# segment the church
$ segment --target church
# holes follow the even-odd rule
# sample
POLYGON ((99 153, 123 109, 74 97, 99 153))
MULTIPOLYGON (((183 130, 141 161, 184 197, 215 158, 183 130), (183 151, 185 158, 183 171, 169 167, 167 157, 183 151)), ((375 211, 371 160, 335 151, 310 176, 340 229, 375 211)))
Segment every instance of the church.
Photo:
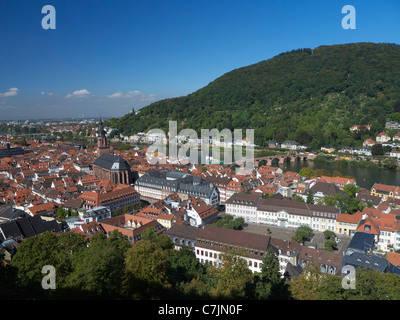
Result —
POLYGON ((126 184, 128 185, 133 183, 133 175, 129 165, 126 160, 119 156, 113 154, 113 149, 107 143, 106 132, 105 132, 102 120, 100 118, 100 124, 98 130, 97 149, 97 153, 98 157, 93 164, 93 174, 100 179, 107 179, 111 181, 116 184, 126 184))

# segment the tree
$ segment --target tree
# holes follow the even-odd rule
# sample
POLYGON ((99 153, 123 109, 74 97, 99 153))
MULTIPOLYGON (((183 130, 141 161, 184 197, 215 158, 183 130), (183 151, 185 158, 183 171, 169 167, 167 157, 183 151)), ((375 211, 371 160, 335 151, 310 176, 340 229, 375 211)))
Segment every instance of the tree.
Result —
POLYGON ((262 264, 261 273, 259 277, 256 277, 255 290, 255 296, 259 299, 263 300, 270 299, 286 299, 289 297, 289 293, 282 277, 281 276, 280 267, 278 259, 274 252, 270 248, 266 253, 263 259, 262 264))
POLYGON ((333 231, 329 230, 325 230, 323 233, 325 237, 325 239, 329 240, 330 239, 334 238, 335 237, 335 233, 333 231))
POLYGON ((309 190, 307 195, 306 202, 308 204, 312 204, 314 203, 314 199, 313 194, 311 191, 312 190, 309 190))
POLYGON ((360 191, 360 187, 356 186, 352 184, 347 184, 343 187, 343 191, 351 197, 355 197, 357 193, 361 192, 360 191))
POLYGON ((89 294, 93 297, 100 298, 116 298, 121 297, 121 289, 124 272, 125 254, 131 246, 127 238, 115 229, 108 238, 103 234, 99 234, 95 235, 91 238, 89 247, 75 256, 73 260, 74 270, 68 276, 66 282, 66 287, 73 288, 89 294))
POLYGON ((198 261, 193 251, 186 247, 184 247, 179 250, 172 250, 167 259, 174 277, 174 282, 189 282, 193 279, 202 275, 205 273, 205 269, 203 265, 198 261))
POLYGON ((329 251, 331 252, 335 249, 337 245, 335 240, 333 239, 326 239, 324 245, 324 249, 325 251, 329 251))
POLYGON ((164 234, 158 234, 156 233, 154 228, 148 228, 142 232, 141 237, 142 240, 148 240, 154 243, 162 249, 164 250, 173 249, 174 245, 174 244, 171 239, 170 239, 164 234))
POLYGON ((251 271, 247 266, 247 262, 244 258, 246 255, 243 250, 235 248, 230 249, 225 247, 220 255, 220 259, 222 263, 222 267, 215 267, 211 265, 208 267, 207 272, 209 274, 212 285, 210 289, 210 296, 215 299, 242 299, 246 297, 246 291, 248 287, 253 281, 253 275, 251 271))
POLYGON ((155 241, 142 239, 127 251, 126 257, 122 289, 125 297, 129 299, 165 299, 169 297, 170 290, 172 287, 171 277, 169 273, 167 258, 168 253, 155 241))
POLYGON ((240 217, 234 217, 233 215, 225 214, 222 219, 217 220, 213 225, 219 227, 237 230, 241 228, 244 223, 244 218, 240 217))
POLYGON ((10 264, 18 270, 17 274, 18 280, 22 285, 39 285, 43 277, 42 270, 43 266, 48 265, 53 266, 56 271, 56 288, 63 287, 66 277, 72 271, 72 262, 74 255, 78 253, 86 248, 86 243, 83 236, 69 232, 56 235, 50 232, 46 232, 36 237, 30 237, 26 239, 19 245, 18 249, 10 264))
POLYGON ((302 197, 298 195, 294 195, 293 199, 298 202, 305 202, 303 197, 302 197))
POLYGON ((309 262, 305 266, 303 272, 300 276, 290 280, 289 285, 290 291, 294 299, 299 300, 319 300, 320 288, 323 287, 323 282, 325 277, 322 273, 319 266, 317 264, 309 262))
POLYGON ((306 226, 301 226, 297 228, 295 234, 292 239, 294 241, 302 243, 308 239, 310 239, 312 234, 312 230, 310 227, 306 226))
POLYGON ((371 147, 371 154, 374 156, 380 155, 384 155, 384 151, 382 145, 380 144, 376 144, 371 147))
POLYGON ((339 194, 331 195, 325 195, 320 201, 321 204, 329 206, 333 206, 337 208, 339 208, 342 213, 347 213, 352 214, 358 211, 362 211, 363 209, 366 205, 364 202, 349 195, 348 194, 338 193, 339 194))
POLYGON ((305 177, 308 179, 313 175, 313 169, 309 167, 304 167, 300 169, 299 174, 300 176, 305 177))
POLYGON ((69 210, 65 209, 61 207, 58 207, 56 211, 57 218, 58 217, 62 219, 64 219, 69 216, 69 210))

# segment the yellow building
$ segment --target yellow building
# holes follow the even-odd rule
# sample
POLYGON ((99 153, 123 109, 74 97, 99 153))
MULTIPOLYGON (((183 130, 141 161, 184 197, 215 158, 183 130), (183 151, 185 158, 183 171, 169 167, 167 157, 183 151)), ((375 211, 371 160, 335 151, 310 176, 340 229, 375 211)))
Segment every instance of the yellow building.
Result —
POLYGON ((357 213, 351 214, 341 213, 337 215, 335 233, 338 234, 350 235, 354 234, 360 221, 362 218, 363 214, 359 211, 355 212, 357 213))
POLYGON ((378 196, 385 200, 389 198, 395 198, 399 199, 400 197, 398 193, 398 187, 396 186, 392 186, 380 184, 375 183, 371 189, 371 195, 376 196, 378 196))

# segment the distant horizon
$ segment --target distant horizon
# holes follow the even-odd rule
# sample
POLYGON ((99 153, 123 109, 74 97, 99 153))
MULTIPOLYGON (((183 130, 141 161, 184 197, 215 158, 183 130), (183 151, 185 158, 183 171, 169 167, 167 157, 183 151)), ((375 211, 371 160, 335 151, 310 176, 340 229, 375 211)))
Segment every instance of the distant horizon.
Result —
POLYGON ((378 4, 371 0, 355 0, 351 3, 356 9, 357 24, 355 30, 344 30, 341 24, 344 15, 341 11, 347 3, 343 1, 323 3, 313 0, 279 2, 268 0, 262 2, 253 0, 245 1, 173 1, 169 0, 148 2, 118 0, 113 2, 93 0, 73 3, 20 0, 22 1, 3 0, 0 5, 0 33, 5 47, 0 53, 2 76, 0 80, 0 121, 79 118, 82 113, 86 119, 99 115, 118 118, 163 99, 186 96, 200 89, 230 71, 270 59, 280 54, 298 49, 366 42, 400 45, 400 3, 395 0, 384 0, 378 4), (44 30, 41 24, 43 17, 42 8, 48 4, 54 6, 56 14, 56 30, 44 30))

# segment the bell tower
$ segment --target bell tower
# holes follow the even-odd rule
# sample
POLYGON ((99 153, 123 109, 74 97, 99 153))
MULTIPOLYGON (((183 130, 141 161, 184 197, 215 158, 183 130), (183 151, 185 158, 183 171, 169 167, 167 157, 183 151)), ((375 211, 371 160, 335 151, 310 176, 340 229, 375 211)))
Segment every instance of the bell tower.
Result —
POLYGON ((107 145, 107 142, 106 133, 104 129, 103 123, 100 117, 100 121, 99 125, 98 130, 97 147, 98 145, 97 152, 99 158, 102 154, 106 153, 110 154, 110 149, 107 145))

